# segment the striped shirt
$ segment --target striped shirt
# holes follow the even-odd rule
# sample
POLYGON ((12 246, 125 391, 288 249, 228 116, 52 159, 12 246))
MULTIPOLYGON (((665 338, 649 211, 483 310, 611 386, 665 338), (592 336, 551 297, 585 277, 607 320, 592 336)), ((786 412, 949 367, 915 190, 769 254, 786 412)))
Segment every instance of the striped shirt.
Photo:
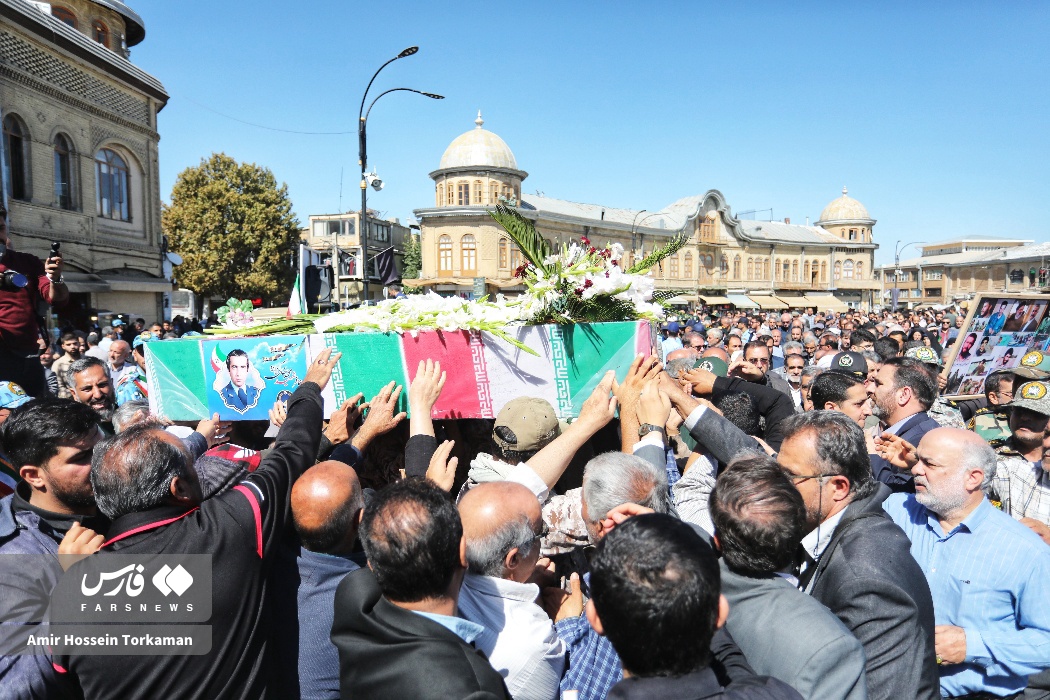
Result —
POLYGON ((993 481, 993 485, 1004 512, 1016 519, 1031 518, 1050 526, 1050 473, 1043 466, 1041 462, 1032 462, 1011 451, 1011 453, 1000 452, 998 456, 996 475, 993 481))
POLYGON ((944 534, 937 516, 917 502, 914 494, 892 494, 882 506, 911 539, 911 552, 928 579, 935 606, 937 625, 955 625, 966 630, 966 657, 963 663, 940 666, 941 691, 944 696, 960 696, 983 691, 999 696, 1018 692, 1027 686, 1027 676, 1050 667, 1050 550, 1048 546, 1030 530, 997 509, 985 498, 956 528, 944 534))

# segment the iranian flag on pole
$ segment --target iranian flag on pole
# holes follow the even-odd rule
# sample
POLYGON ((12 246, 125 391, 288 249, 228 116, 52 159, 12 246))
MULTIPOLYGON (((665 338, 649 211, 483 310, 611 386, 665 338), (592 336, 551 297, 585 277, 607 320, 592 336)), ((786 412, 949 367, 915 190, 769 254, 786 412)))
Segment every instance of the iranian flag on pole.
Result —
POLYGON ((289 302, 285 317, 289 317, 305 313, 302 296, 301 287, 301 277, 297 274, 291 293, 289 302))

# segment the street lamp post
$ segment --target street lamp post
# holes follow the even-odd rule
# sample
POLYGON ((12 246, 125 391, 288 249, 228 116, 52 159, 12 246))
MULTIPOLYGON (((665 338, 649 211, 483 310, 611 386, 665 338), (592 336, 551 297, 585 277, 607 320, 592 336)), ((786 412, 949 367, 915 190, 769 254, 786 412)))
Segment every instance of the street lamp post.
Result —
POLYGON ((416 54, 419 49, 416 45, 405 49, 379 67, 370 80, 362 97, 359 113, 359 161, 361 169, 361 204, 358 235, 361 242, 362 258, 359 262, 362 276, 362 302, 367 303, 369 295, 368 244, 369 230, 367 212, 367 146, 366 125, 371 109, 380 98, 392 92, 403 91, 412 92, 433 99, 445 99, 442 95, 425 92, 409 88, 393 88, 380 93, 371 103, 366 112, 365 105, 369 91, 377 76, 386 66, 395 61, 416 54))
POLYGON ((896 312, 898 307, 899 295, 900 263, 900 253, 909 246, 926 244, 922 241, 911 242, 901 246, 902 241, 898 240, 895 247, 894 286, 893 311, 896 312))

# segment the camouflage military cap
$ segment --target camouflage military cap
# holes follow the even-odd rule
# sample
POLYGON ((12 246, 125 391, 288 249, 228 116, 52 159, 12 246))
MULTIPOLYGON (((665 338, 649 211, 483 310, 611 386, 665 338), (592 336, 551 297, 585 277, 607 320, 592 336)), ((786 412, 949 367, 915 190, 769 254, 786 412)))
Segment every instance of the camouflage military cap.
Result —
POLYGON ((711 372, 717 376, 724 377, 728 375, 728 366, 725 361, 718 357, 706 357, 698 358, 694 364, 694 369, 703 369, 711 372))
POLYGON ((1018 407, 1028 409, 1044 415, 1050 416, 1050 385, 1044 382, 1037 381, 1027 383, 1021 386, 1019 390, 1015 391, 1014 399, 1009 405, 1013 407, 1018 407))
POLYGON ((923 346, 918 346, 906 350, 905 357, 912 358, 924 363, 930 364, 941 365, 942 362, 936 351, 929 347, 923 346))
POLYGON ((1037 350, 1033 350, 1026 353, 1021 359, 1018 368, 1024 368, 1050 373, 1050 355, 1037 350))

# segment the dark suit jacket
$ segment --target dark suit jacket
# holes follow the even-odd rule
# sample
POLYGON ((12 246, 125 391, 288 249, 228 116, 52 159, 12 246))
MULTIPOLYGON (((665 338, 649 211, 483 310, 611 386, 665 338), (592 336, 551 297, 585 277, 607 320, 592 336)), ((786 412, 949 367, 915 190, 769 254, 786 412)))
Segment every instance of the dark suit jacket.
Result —
POLYGON ((258 402, 260 393, 258 388, 254 386, 246 386, 244 389, 247 399, 247 403, 243 402, 237 393, 235 386, 231 383, 225 386, 220 392, 220 396, 227 407, 242 413, 255 406, 258 402))
MULTIPOLYGON (((873 473, 877 480, 887 485, 892 491, 914 493, 913 476, 908 472, 902 472, 898 470, 881 457, 871 453, 870 458, 873 473)), ((914 415, 908 419, 897 433, 904 440, 917 447, 919 442, 926 433, 942 426, 924 411, 914 415)))
POLYGON ((822 604, 799 590, 784 578, 774 575, 757 577, 730 572, 723 559, 721 563, 721 586, 730 606, 726 628, 758 674, 775 677, 791 686, 805 698, 816 700, 866 700, 865 659, 861 644, 845 626, 822 604))
MULTIPOLYGON (((712 410, 706 410, 700 419, 690 431, 690 436, 707 450, 720 464, 727 465, 735 459, 746 454, 766 455, 760 444, 725 418, 712 410)), ((763 391, 771 391, 763 387, 763 391)))
POLYGON ((881 508, 890 491, 885 485, 879 485, 875 495, 855 501, 848 506, 831 539, 817 563, 810 590, 810 595, 831 609, 864 646, 869 700, 929 699, 936 700, 941 695, 934 649, 934 607, 928 583, 921 569, 910 553, 910 540, 881 508))
POLYGON ((775 450, 779 450, 783 438, 779 423, 795 414, 794 405, 789 392, 787 395, 770 386, 733 377, 717 377, 714 383, 713 398, 717 399, 726 394, 737 393, 747 393, 754 403, 759 414, 765 418, 765 430, 762 438, 775 450))
POLYGON ((484 654, 441 625, 416 613, 395 606, 383 598, 371 570, 364 568, 345 576, 335 594, 335 612, 331 638, 339 652, 341 693, 344 698, 436 699, 447 700, 466 698, 476 700, 511 699, 501 675, 491 667, 484 654))

